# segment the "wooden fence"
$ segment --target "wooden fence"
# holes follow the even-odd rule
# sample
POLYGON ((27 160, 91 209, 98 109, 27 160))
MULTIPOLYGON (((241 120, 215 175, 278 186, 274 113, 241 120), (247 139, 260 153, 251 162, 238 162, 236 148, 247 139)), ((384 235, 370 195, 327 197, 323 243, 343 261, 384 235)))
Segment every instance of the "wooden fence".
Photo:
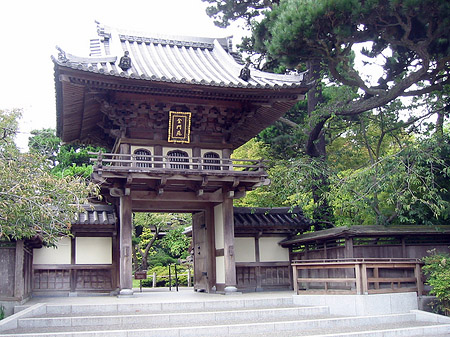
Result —
POLYGON ((358 259, 332 259, 310 260, 292 260, 294 286, 294 290, 297 294, 308 293, 321 293, 325 294, 340 293, 363 294, 402 292, 416 292, 421 296, 423 292, 423 284, 421 270, 422 262, 418 259, 398 259, 378 258, 376 259, 364 258, 358 259))

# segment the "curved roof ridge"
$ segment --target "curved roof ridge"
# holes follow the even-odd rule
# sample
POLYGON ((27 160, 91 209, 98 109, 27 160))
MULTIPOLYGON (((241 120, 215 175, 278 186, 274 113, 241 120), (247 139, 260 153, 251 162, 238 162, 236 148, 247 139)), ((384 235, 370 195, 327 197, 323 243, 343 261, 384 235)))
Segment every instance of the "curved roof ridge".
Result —
POLYGON ((154 43, 169 42, 175 43, 188 42, 197 43, 199 48, 203 44, 213 44, 216 39, 222 46, 227 47, 234 35, 228 35, 220 37, 196 36, 172 34, 163 33, 159 32, 139 31, 103 25, 98 25, 98 35, 106 39, 110 39, 113 32, 121 38, 138 42, 150 42, 154 43))

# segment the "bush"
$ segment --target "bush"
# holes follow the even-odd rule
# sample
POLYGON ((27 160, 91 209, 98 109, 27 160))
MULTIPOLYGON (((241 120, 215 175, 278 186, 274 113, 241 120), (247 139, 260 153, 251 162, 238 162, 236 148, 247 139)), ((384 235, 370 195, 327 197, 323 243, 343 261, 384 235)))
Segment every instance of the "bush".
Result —
POLYGON ((437 296, 438 302, 435 307, 439 313, 450 315, 450 254, 437 253, 433 250, 431 255, 423 258, 425 264, 422 270, 428 278, 427 279, 426 283, 432 287, 430 294, 437 296))
MULTIPOLYGON (((169 287, 169 280, 168 276, 169 274, 169 270, 168 266, 156 266, 148 270, 147 274, 148 278, 142 281, 142 287, 152 287, 153 282, 152 277, 153 273, 156 272, 157 278, 156 287, 169 287)), ((178 283, 179 286, 187 286, 188 284, 187 279, 187 275, 179 275, 182 274, 187 274, 187 270, 189 266, 185 265, 177 265, 178 283)), ((172 286, 175 286, 175 265, 171 265, 172 286)))

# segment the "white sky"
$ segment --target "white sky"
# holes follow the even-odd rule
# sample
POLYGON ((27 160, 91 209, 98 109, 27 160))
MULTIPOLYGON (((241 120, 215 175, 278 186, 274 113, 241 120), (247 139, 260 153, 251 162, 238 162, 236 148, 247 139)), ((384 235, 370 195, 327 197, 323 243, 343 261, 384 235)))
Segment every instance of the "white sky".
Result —
POLYGON ((139 31, 185 35, 220 37, 231 35, 235 36, 234 44, 238 42, 240 32, 237 28, 224 30, 214 26, 213 20, 204 13, 207 5, 199 0, 77 0, 73 1, 57 0, 13 0, 2 3, 0 14, 0 25, 2 52, 0 56, 0 109, 23 108, 23 113, 19 136, 15 140, 23 150, 26 146, 30 130, 55 127, 56 120, 55 96, 53 66, 50 56, 57 55, 56 44, 68 53, 81 56, 89 56, 89 39, 97 37, 95 19, 105 25, 139 31))

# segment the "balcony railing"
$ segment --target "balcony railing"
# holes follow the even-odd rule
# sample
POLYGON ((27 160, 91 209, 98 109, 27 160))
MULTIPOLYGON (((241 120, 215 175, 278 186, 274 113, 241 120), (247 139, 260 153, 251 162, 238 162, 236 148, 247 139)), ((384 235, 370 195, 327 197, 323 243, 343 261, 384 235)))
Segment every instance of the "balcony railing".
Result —
POLYGON ((153 155, 131 154, 95 153, 88 154, 97 156, 97 158, 91 158, 91 162, 95 165, 94 170, 111 171, 146 172, 164 171, 169 170, 193 171, 202 172, 207 171, 211 173, 222 174, 233 173, 231 174, 256 175, 261 175, 265 174, 264 160, 238 159, 213 158, 199 157, 186 157, 153 155))

